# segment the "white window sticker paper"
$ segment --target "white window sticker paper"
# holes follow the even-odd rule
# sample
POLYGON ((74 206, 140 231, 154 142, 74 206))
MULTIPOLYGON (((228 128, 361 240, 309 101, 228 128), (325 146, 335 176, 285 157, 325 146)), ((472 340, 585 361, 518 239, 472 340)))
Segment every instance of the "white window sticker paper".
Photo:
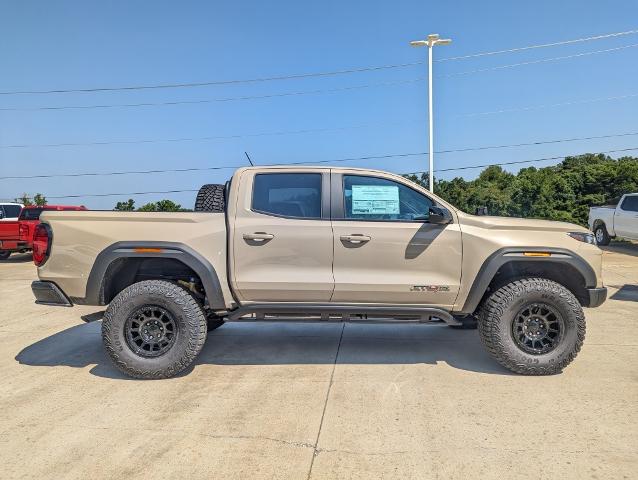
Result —
POLYGON ((399 214, 399 188, 395 185, 379 185, 375 186, 369 185, 352 185, 352 214, 399 214))

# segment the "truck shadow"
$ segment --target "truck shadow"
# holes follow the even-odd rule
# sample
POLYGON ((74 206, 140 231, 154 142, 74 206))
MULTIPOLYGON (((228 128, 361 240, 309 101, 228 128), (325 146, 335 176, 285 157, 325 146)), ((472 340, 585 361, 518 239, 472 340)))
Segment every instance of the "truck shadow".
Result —
POLYGON ((12 254, 9 258, 4 260, 0 260, 0 263, 7 264, 26 263, 32 261, 32 256, 31 251, 27 253, 16 253, 12 254))
POLYGON ((619 289, 614 294, 610 296, 610 300, 629 301, 638 302, 638 285, 627 284, 620 286, 610 285, 610 286, 619 289))
MULTIPOLYGON (((434 364, 443 363, 458 369, 481 373, 508 375, 512 374, 490 358, 481 345, 476 330, 454 330, 442 325, 430 326, 414 324, 361 324, 347 323, 337 356, 336 364, 434 364)), ((334 363, 341 334, 342 324, 284 323, 247 323, 228 323, 209 334, 204 348, 193 366, 182 375, 202 364, 221 365, 293 365, 334 363)), ((15 358, 21 365, 84 368, 95 365, 90 371, 95 376, 131 380, 113 367, 102 347, 100 333, 100 321, 75 326, 45 338, 24 348, 15 358)))
POLYGON ((607 246, 599 246, 602 250, 610 252, 619 253, 632 256, 638 256, 638 244, 631 242, 613 242, 607 246))

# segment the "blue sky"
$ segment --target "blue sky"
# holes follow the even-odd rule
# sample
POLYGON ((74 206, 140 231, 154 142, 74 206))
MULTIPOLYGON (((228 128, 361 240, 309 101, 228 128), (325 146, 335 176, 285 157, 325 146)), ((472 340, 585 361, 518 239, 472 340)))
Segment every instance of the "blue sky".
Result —
MULTIPOLYGON (((452 45, 436 48, 435 59, 638 29, 638 4, 635 0, 610 2, 568 0, 524 2, 500 1, 382 1, 91 2, 82 1, 0 2, 0 91, 67 89, 243 79, 425 61, 428 50, 411 48, 408 42, 434 32, 453 39, 452 45)), ((0 176, 244 165, 247 150, 256 164, 303 162, 427 151, 427 83, 417 81, 328 93, 181 105, 63 110, 0 111, 0 146, 240 136, 211 140, 55 147, 0 148, 0 176), (256 134, 324 129, 329 130, 277 135, 256 134)), ((638 34, 590 42, 435 64, 435 137, 437 150, 623 133, 638 131, 638 97, 486 115, 466 115, 499 110, 638 94, 638 47, 515 68, 445 77, 453 73, 638 44, 638 34)), ((0 95, 0 109, 205 100, 324 90, 425 78, 426 64, 409 67, 323 77, 207 87, 38 95, 0 95)), ((223 183, 233 171, 227 170, 120 176, 0 180, 0 198, 11 198, 23 192, 41 192, 50 197, 75 194, 196 189, 203 183, 223 183)), ((638 135, 615 138, 437 155, 435 168, 439 169, 638 147, 638 135)), ((339 163, 343 165, 384 169, 400 173, 427 169, 426 155, 339 163)), ((91 208, 110 209, 121 197, 50 199, 50 203, 84 204, 91 208)), ((168 197, 192 208, 194 193, 131 196, 140 204, 168 197)), ((481 169, 440 173, 441 178, 477 176, 481 169)))

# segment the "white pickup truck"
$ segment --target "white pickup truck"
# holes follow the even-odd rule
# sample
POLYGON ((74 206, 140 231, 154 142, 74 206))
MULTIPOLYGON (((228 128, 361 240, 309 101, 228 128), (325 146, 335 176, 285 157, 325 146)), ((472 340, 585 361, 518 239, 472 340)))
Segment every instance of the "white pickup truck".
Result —
POLYGON ((612 237, 621 237, 632 240, 638 240, 638 193, 634 193, 624 195, 616 206, 610 206, 594 207, 590 208, 588 225, 594 233, 596 240, 599 245, 608 245, 612 237))

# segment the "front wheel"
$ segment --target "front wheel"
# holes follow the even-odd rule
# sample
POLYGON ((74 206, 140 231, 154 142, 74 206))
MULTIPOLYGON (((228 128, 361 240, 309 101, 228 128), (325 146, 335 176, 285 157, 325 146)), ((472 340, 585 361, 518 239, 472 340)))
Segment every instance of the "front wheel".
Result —
POLYGON ((105 348, 116 367, 127 375, 142 379, 152 379, 167 378, 174 376, 191 365, 203 347, 207 332, 207 322, 202 308, 189 291, 178 285, 165 281, 151 280, 133 284, 118 294, 106 310, 102 324, 102 337, 105 348))
POLYGON ((604 224, 601 224, 595 228, 594 232, 597 244, 604 246, 609 245, 611 239, 608 233, 604 224))
POLYGON ((506 368, 517 373, 527 375, 549 375, 559 373, 572 362, 582 347, 586 330, 584 314, 578 301, 571 292, 561 285, 553 281, 541 278, 527 278, 514 281, 498 289, 488 297, 482 307, 479 318, 478 329, 482 342, 493 358, 506 368))
POLYGON ((8 259, 11 254, 11 251, 1 250, 0 251, 0 260, 4 260, 8 259))

